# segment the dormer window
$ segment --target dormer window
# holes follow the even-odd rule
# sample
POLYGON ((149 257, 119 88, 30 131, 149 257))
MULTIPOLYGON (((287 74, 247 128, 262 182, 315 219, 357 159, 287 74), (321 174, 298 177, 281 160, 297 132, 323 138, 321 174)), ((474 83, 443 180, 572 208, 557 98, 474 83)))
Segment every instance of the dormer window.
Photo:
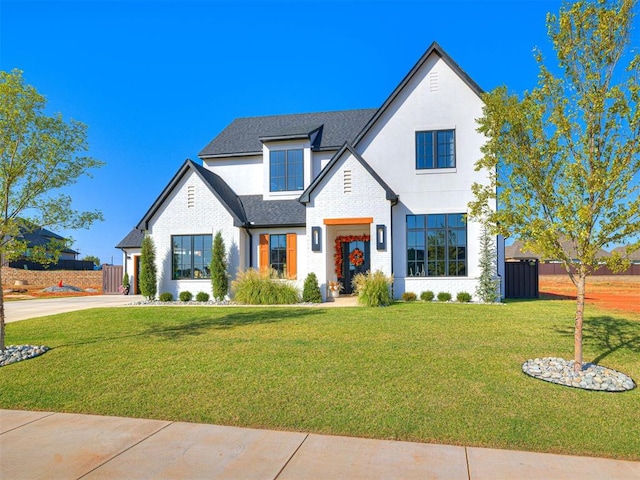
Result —
POLYGON ((274 150, 270 151, 270 192, 293 191, 302 191, 304 186, 304 174, 303 149, 292 149, 288 150, 274 150))

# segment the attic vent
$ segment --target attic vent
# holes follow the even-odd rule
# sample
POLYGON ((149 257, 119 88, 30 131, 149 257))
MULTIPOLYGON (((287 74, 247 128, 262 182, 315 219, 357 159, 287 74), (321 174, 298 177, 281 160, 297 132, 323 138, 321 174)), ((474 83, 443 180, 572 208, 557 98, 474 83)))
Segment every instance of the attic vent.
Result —
POLYGON ((195 186, 191 185, 190 185, 188 186, 187 187, 187 208, 191 208, 195 206, 195 186))
POLYGON ((435 92, 439 90, 439 79, 438 72, 436 71, 432 71, 429 75, 429 89, 431 92, 435 92))
POLYGON ((344 170, 344 193, 351 193, 352 191, 352 174, 351 170, 344 170))

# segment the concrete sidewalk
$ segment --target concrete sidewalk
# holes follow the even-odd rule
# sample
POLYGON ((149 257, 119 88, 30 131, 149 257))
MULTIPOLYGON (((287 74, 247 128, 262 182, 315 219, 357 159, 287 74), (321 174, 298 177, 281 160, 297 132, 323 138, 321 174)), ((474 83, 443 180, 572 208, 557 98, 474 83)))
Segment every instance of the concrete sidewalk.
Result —
POLYGON ((121 306, 142 300, 142 295, 92 295, 90 296, 56 298, 48 298, 28 300, 13 301, 4 303, 5 315, 5 319, 6 323, 32 318, 93 308, 121 306))
POLYGON ((493 479, 640 479, 640 462, 635 462, 478 448, 377 440, 152 420, 56 413, 0 410, 0 478, 5 479, 223 479, 420 479, 430 478, 470 480, 493 479))

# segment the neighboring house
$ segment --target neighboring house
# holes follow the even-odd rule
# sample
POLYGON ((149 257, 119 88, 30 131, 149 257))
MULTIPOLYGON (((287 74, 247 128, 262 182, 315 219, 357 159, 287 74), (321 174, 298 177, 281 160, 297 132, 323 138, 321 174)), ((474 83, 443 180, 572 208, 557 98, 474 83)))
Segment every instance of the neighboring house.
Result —
MULTIPOLYGON (((236 119, 199 152, 202 165, 187 159, 133 231, 117 246, 123 249, 125 270, 132 274, 139 249, 140 232, 147 231, 155 241, 158 272, 158 292, 208 291, 212 236, 221 230, 228 253, 229 274, 233 277, 239 269, 270 267, 301 285, 309 272, 316 273, 325 297, 327 282, 340 280, 349 294, 354 274, 376 269, 394 277, 394 297, 399 298, 403 292, 446 291, 454 296, 462 290, 474 294, 479 276, 479 239, 482 226, 466 218, 473 182, 487 183, 488 171, 474 171, 485 138, 477 132, 476 119, 482 116, 481 88, 434 42, 379 109, 356 110, 236 119)), ((498 239, 497 275, 503 276, 503 243, 498 239)))
MULTIPOLYGON (((23 268, 25 264, 29 265, 32 254, 32 249, 37 248, 47 248, 48 245, 54 243, 67 243, 67 239, 47 229, 32 225, 25 221, 19 227, 20 233, 18 239, 26 243, 26 250, 22 253, 18 259, 8 262, 8 266, 16 268, 23 268)), ((60 251, 57 262, 69 260, 75 261, 80 253, 70 248, 64 248, 60 251)))
MULTIPOLYGON (((505 257, 506 261, 532 260, 536 260, 547 263, 558 263, 558 259, 543 258, 539 255, 527 250, 524 250, 521 241, 517 239, 512 245, 505 247, 505 257)), ((563 249, 574 263, 578 263, 575 245, 569 240, 562 240, 560 243, 563 249)), ((598 258, 609 258, 611 254, 603 249, 599 249, 598 254, 598 258)))
POLYGON ((612 252, 618 252, 621 256, 625 256, 630 260, 631 264, 638 265, 640 265, 640 249, 635 250, 635 251, 630 254, 627 255, 626 250, 627 246, 620 246, 613 249, 612 252))

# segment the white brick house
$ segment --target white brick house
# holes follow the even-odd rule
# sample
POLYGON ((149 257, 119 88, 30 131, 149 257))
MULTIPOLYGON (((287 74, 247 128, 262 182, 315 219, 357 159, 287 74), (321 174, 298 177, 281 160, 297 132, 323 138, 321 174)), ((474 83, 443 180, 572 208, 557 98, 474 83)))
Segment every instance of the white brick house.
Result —
MULTIPOLYGON (((434 42, 379 109, 356 110, 235 119, 199 153, 202 164, 187 160, 131 233, 117 246, 123 250, 125 270, 136 279, 141 231, 147 231, 155 241, 158 266, 158 292, 211 291, 208 266, 213 235, 221 230, 229 255, 229 274, 233 277, 239 269, 272 267, 301 285, 308 273, 315 272, 323 288, 331 280, 341 280, 349 294, 352 276, 360 271, 379 270, 394 276, 394 295, 399 298, 403 292, 445 291, 455 295, 462 291, 474 294, 478 278, 480 224, 466 219, 473 182, 487 182, 487 172, 474 171, 484 139, 476 130, 476 121, 482 114, 481 88, 434 42)), ((498 241, 498 275, 503 276, 503 244, 498 241)))

